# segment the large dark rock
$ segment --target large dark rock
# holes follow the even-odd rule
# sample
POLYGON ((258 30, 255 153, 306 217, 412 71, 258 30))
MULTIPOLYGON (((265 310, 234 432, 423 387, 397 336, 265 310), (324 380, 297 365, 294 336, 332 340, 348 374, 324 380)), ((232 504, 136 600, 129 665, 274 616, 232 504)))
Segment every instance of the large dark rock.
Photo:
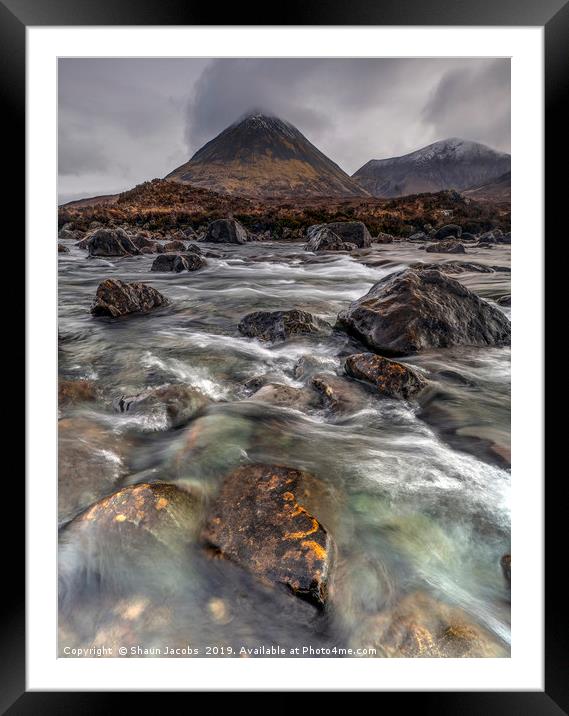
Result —
POLYGON ((372 238, 367 228, 363 222, 357 221, 349 221, 347 222, 334 222, 327 224, 327 227, 336 234, 345 242, 354 244, 359 248, 365 248, 370 246, 372 242, 372 238))
POLYGON ((226 558, 233 561, 267 581, 284 584, 296 595, 319 607, 323 607, 327 599, 329 576, 334 548, 333 540, 316 518, 308 512, 303 503, 310 490, 311 476, 292 468, 270 465, 247 465, 238 468, 224 480, 219 495, 212 506, 202 535, 205 543, 226 558))
POLYGON ((188 422, 203 408, 212 401, 198 389, 193 386, 184 384, 172 384, 151 389, 134 396, 122 396, 118 401, 117 406, 120 412, 146 416, 151 427, 178 427, 188 422))
POLYGON ((124 230, 120 228, 112 229, 102 228, 95 231, 90 237, 87 243, 87 248, 90 256, 122 256, 137 255, 142 252, 135 245, 124 230))
POLYGON ((314 252, 323 251, 341 251, 348 250, 344 241, 326 225, 323 225, 309 235, 310 237, 305 247, 305 250, 314 252))
POLYGON ((330 327, 327 323, 304 311, 294 309, 287 311, 262 311, 254 312, 243 317, 238 325, 239 332, 246 336, 265 341, 282 341, 292 336, 300 335, 313 334, 330 327))
POLYGON ((453 239, 449 239, 447 240, 428 245, 426 248, 426 252, 431 253, 446 253, 455 254, 459 253, 463 254, 466 253, 464 245, 460 242, 453 239))
POLYGON ((393 398, 409 399, 423 390, 427 384, 426 379, 416 371, 405 365, 378 355, 370 353, 351 354, 346 360, 345 369, 348 375, 372 384, 382 395, 393 398))
POLYGON ((133 313, 144 313, 158 307, 168 305, 168 299, 155 289, 143 283, 126 283, 117 279, 107 279, 99 284, 94 302, 91 308, 91 313, 95 316, 103 316, 118 317, 133 313))
POLYGON ((510 343, 510 322, 499 308, 485 301, 457 281, 436 270, 418 272, 408 269, 389 275, 374 285, 366 295, 354 302, 338 316, 338 323, 377 352, 389 355, 402 355, 430 348, 446 347, 454 345, 502 345, 510 343))
POLYGON ((436 240, 442 240, 450 236, 460 237, 462 233, 462 229, 459 225, 453 224, 447 224, 436 231, 433 237, 436 240))
POLYGON ((247 233, 243 226, 237 221, 233 219, 221 219, 211 222, 208 226, 206 235, 204 239, 205 242, 244 244, 248 241, 247 233))
POLYGON ((196 253, 190 252, 184 255, 171 253, 160 254, 154 261, 151 267, 151 271, 170 272, 194 271, 204 267, 207 263, 205 259, 196 253))

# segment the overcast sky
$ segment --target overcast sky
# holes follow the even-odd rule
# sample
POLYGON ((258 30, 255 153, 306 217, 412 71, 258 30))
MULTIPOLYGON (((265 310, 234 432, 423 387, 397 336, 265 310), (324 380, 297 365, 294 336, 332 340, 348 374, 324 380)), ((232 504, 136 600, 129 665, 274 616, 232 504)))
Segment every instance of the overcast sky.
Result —
POLYGON ((190 158, 195 151, 247 111, 258 108, 292 122, 321 150, 351 174, 370 159, 397 156, 450 136, 480 141, 502 151, 510 152, 510 61, 503 59, 60 59, 59 64, 59 201, 125 190, 145 180, 161 177, 190 158))

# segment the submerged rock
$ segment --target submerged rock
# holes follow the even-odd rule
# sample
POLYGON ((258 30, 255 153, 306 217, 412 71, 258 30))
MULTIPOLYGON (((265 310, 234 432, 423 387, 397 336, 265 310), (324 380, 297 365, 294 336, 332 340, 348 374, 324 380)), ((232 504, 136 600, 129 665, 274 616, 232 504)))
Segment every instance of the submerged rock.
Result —
POLYGON ((451 239, 439 242, 426 246, 426 252, 431 253, 447 253, 456 254, 460 253, 462 254, 466 253, 464 245, 458 241, 451 239))
POLYGON ((321 372, 324 370, 333 370, 336 368, 337 362, 333 357, 319 356, 311 354, 303 354, 296 362, 293 368, 293 374, 295 378, 300 379, 312 376, 313 374, 321 372))
POLYGON ((437 230, 434 235, 433 238, 438 241, 445 239, 451 236, 456 237, 460 237, 462 233, 462 229, 459 225, 453 224, 447 224, 437 230))
POLYGON ((169 427, 178 427, 186 423, 195 416, 198 412, 212 401, 198 389, 190 385, 180 384, 173 384, 151 389, 138 395, 129 397, 123 395, 119 400, 117 406, 120 412, 150 416, 154 415, 158 420, 163 416, 169 427))
POLYGON ((283 341, 292 336, 318 333, 322 330, 331 327, 327 323, 307 312, 296 309, 286 311, 259 311, 248 314, 242 318, 238 325, 238 330, 243 335, 265 341, 283 341))
POLYGON ((284 584, 296 595, 322 608, 327 600, 329 577, 334 547, 333 540, 324 527, 302 505, 304 493, 309 490, 310 476, 300 471, 286 467, 269 465, 247 465, 238 468, 224 480, 219 495, 212 506, 202 535, 206 545, 267 581, 284 584))
POLYGON ((119 317, 133 313, 144 313, 158 307, 169 305, 168 299, 155 289, 143 283, 126 283, 116 279, 107 279, 99 284, 94 302, 91 308, 92 315, 99 316, 119 317))
POLYGON ((141 253, 124 230, 120 228, 112 229, 101 228, 95 231, 90 237, 87 243, 87 248, 90 256, 121 256, 138 255, 141 253))
POLYGON ((98 396, 98 392, 95 386, 91 381, 82 379, 76 380, 71 380, 59 379, 58 384, 58 402, 60 408, 72 404, 83 402, 93 402, 97 400, 98 396))
POLYGON ((351 354, 346 360, 345 369, 349 376, 371 383, 385 397, 408 399, 422 391, 427 385, 427 381, 421 374, 407 366, 397 362, 372 353, 351 354))
POLYGON ((339 324, 377 352, 389 355, 402 355, 430 348, 445 347, 456 345, 509 345, 511 330, 509 321, 500 309, 479 297, 457 281, 436 270, 418 271, 407 269, 387 276, 373 286, 367 294, 353 303, 337 317, 339 324))
POLYGON ((247 233, 243 226, 237 221, 233 219, 221 219, 211 222, 208 226, 206 235, 204 239, 205 242, 243 244, 248 241, 247 233))
POLYGON ((341 414, 352 413, 362 409, 366 404, 368 400, 368 395, 358 384, 336 375, 330 373, 322 372, 312 376, 310 383, 313 388, 321 394, 326 405, 334 412, 341 414))
POLYGON ((207 263, 205 259, 196 253, 191 252, 187 254, 166 253, 160 254, 154 261, 151 267, 151 271, 160 272, 174 272, 178 273, 184 271, 194 271, 204 267, 207 263))
POLYGON ((270 383, 265 385, 252 395, 249 399, 256 402, 263 402, 278 406, 292 408, 299 410, 316 407, 319 403, 318 396, 308 389, 295 387, 276 383, 270 383))

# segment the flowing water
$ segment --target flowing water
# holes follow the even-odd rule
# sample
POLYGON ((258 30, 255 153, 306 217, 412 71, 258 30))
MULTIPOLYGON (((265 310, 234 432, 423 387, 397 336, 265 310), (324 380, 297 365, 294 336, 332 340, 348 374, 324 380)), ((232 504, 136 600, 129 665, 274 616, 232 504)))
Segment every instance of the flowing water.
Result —
MULTIPOLYGON (((240 650, 278 645, 288 650, 300 647, 299 655, 410 656, 400 630, 412 623, 415 634, 430 633, 440 624, 468 623, 483 634, 482 655, 508 655, 510 640, 509 592, 500 567, 500 557, 510 551, 510 352, 509 348, 462 348, 432 351, 404 360, 429 375, 433 386, 419 404, 380 398, 368 391, 356 410, 338 415, 322 407, 304 412, 251 401, 252 386, 268 380, 302 388, 312 369, 342 373, 343 357, 363 347, 341 332, 304 337, 272 345, 238 335, 239 318, 254 310, 304 309, 334 324, 336 314, 385 275, 415 262, 459 260, 510 267, 510 246, 470 250, 467 257, 427 254, 416 244, 377 245, 356 255, 306 253, 302 244, 274 243, 204 246, 217 254, 202 271, 176 274, 150 272, 153 255, 124 258, 90 258, 78 247, 59 255, 59 370, 61 378, 86 378, 95 382, 102 397, 98 403, 85 403, 66 413, 79 440, 93 439, 102 471, 110 469, 116 486, 164 479, 200 493, 205 506, 225 476, 238 465, 253 462, 276 463, 307 470, 325 486, 320 511, 314 510, 338 543, 335 573, 328 607, 323 613, 279 588, 271 588, 230 563, 206 557, 198 543, 180 560, 165 554, 143 569, 115 566, 111 545, 98 544, 97 571, 88 564, 93 556, 63 540, 60 556, 60 653, 125 644, 134 655, 225 655, 240 655, 240 650), (187 425, 169 430, 165 414, 155 410, 140 414, 121 413, 116 406, 121 395, 135 395, 148 387, 183 382, 197 387, 213 400, 187 425), (111 277, 149 283, 171 299, 170 307, 116 321, 93 319, 88 311, 100 280, 111 277), (85 424, 96 426, 99 432, 81 433, 85 424)), ((489 301, 510 292, 509 272, 454 275, 489 301)), ((62 526, 86 505, 64 501, 59 521, 62 526)), ((60 501, 74 486, 59 482, 60 501)), ((92 499, 113 491, 106 485, 92 499)))

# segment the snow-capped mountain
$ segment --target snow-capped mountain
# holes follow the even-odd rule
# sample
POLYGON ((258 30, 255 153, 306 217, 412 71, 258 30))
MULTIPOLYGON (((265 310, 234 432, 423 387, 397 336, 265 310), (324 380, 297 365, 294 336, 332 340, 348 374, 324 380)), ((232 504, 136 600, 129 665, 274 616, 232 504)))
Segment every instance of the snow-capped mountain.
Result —
POLYGON ((450 138, 432 144, 403 156, 377 160, 370 160, 355 173, 352 178, 372 195, 382 197, 395 197, 424 192, 434 192, 449 189, 462 190, 487 184, 510 171, 510 154, 498 152, 483 144, 457 138, 450 138))
POLYGON ((360 186, 336 164, 319 150, 293 125, 276 117, 256 112, 240 119, 228 127, 194 154, 190 160, 164 177, 220 192, 263 198, 304 197, 344 197, 368 195, 366 190, 360 186))

